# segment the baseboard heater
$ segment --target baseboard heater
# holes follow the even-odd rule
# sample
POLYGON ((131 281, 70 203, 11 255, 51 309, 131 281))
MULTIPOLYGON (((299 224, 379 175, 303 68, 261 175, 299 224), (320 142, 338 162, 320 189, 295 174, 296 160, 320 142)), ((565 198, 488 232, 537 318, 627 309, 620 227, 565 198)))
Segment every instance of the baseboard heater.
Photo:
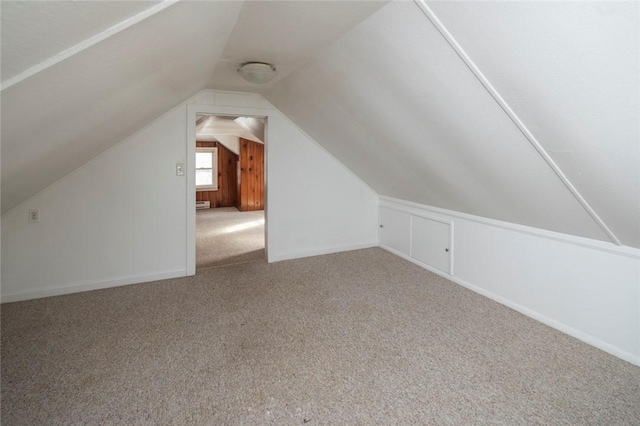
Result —
POLYGON ((206 209, 210 208, 210 201, 196 201, 196 209, 206 209))

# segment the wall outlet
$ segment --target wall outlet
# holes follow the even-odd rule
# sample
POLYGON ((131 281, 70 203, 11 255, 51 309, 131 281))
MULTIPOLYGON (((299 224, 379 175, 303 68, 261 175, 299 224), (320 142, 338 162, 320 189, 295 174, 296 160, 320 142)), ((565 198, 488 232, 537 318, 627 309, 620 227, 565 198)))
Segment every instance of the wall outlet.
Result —
POLYGON ((176 175, 179 176, 183 176, 184 174, 184 163, 180 162, 176 163, 176 175))
POLYGON ((31 223, 39 223, 39 210, 37 209, 30 209, 29 212, 29 218, 28 222, 31 223))

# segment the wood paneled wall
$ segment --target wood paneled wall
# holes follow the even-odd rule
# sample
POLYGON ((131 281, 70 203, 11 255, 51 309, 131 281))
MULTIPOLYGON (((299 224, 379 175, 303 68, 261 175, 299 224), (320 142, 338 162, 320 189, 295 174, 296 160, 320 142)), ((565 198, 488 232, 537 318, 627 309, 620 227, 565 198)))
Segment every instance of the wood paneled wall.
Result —
POLYGON ((241 211, 264 210, 264 190, 265 186, 264 175, 264 145, 247 139, 240 138, 240 167, 238 187, 238 199, 237 208, 241 211))
POLYGON ((210 201, 210 208, 221 207, 232 207, 237 205, 238 201, 238 183, 237 181, 238 177, 237 170, 238 156, 236 155, 221 144, 217 142, 201 141, 196 141, 196 147, 218 147, 218 191, 196 191, 196 201, 210 201))

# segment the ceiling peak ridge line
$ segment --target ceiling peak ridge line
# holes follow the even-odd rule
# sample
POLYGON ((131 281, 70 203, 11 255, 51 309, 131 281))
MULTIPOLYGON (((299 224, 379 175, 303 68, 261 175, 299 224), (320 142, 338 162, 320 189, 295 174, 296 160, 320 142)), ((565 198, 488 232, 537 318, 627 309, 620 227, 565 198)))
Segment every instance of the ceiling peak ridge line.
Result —
POLYGON ((414 0, 414 2, 450 46, 460 58, 515 125, 549 166, 580 204, 610 239, 615 244, 620 246, 624 245, 620 241, 570 181, 540 143, 485 76, 435 14, 429 7, 424 0, 414 0))
POLYGON ((0 92, 20 82, 25 80, 42 71, 116 34, 152 16, 177 3, 182 0, 162 0, 160 3, 145 10, 114 25, 103 31, 80 42, 75 45, 60 52, 38 64, 33 66, 2 83, 0 92))

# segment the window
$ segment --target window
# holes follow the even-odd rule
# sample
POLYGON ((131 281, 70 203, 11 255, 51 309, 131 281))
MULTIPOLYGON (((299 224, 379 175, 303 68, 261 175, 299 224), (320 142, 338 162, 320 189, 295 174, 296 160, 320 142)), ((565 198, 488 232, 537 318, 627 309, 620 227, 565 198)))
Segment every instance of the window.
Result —
POLYGON ((196 177, 195 181, 196 183, 196 190, 218 190, 218 172, 217 168, 218 164, 217 153, 217 148, 213 147, 214 148, 196 148, 196 171, 195 169, 196 177))

